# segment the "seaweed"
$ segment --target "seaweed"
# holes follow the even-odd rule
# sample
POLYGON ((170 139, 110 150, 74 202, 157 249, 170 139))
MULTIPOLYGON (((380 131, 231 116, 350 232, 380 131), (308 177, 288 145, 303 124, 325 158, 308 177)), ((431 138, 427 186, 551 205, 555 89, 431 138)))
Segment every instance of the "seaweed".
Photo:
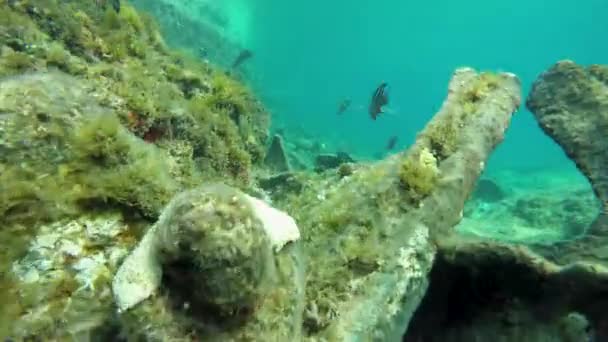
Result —
MULTIPOLYGON (((161 209, 177 191, 211 180, 218 179, 243 189, 248 186, 257 163, 263 161, 268 125, 268 114, 246 86, 212 65, 180 52, 169 51, 153 19, 124 3, 119 14, 110 9, 102 10, 92 1, 26 0, 0 4, 0 200, 1 234, 11 246, 10 253, 0 255, 0 272, 4 275, 10 262, 18 257, 41 225, 90 215, 101 216, 108 212, 119 211, 135 225, 144 225, 157 218, 161 209)), ((48 302, 49 317, 60 317, 64 320, 30 318, 18 326, 49 340, 49 327, 66 327, 78 321, 73 312, 80 309, 96 320, 99 316, 91 308, 64 307, 53 299, 70 299, 74 294, 74 285, 68 277, 57 283, 44 285, 54 294, 48 302)), ((43 285, 24 286, 19 282, 22 293, 7 292, 0 296, 0 304, 9 303, 0 312, 0 322, 11 322, 25 314, 22 310, 31 310, 14 300, 21 297, 36 306, 36 293, 43 285)), ((91 299, 77 297, 71 303, 82 306, 91 299)), ((0 281, 0 289, 15 287, 8 279, 0 281)), ((4 329, 12 329, 1 325, 0 336, 11 336, 4 329)), ((109 279, 101 278, 93 286, 107 283, 109 279)), ((120 237, 112 243, 123 243, 120 237)))
POLYGON ((269 122, 268 115, 246 86, 208 63, 201 61, 185 52, 168 51, 160 36, 156 22, 149 16, 141 14, 126 3, 118 14, 111 9, 101 10, 92 2, 33 1, 21 2, 1 15, 0 19, 8 22, 31 23, 20 36, 37 38, 36 44, 42 52, 7 50, 6 56, 0 59, 1 70, 4 75, 18 74, 26 70, 42 70, 56 68, 76 76, 82 76, 98 86, 100 100, 114 109, 120 121, 136 135, 148 142, 160 146, 164 139, 186 139, 194 145, 195 157, 200 159, 199 165, 204 172, 210 172, 212 176, 231 175, 239 185, 249 183, 251 168, 263 160, 269 122))
POLYGON ((439 170, 437 166, 437 159, 428 149, 424 148, 422 150, 413 152, 404 158, 400 165, 399 172, 399 177, 403 186, 405 187, 408 192, 411 199, 415 200, 419 200, 428 195, 433 191, 437 182, 439 174, 439 170))

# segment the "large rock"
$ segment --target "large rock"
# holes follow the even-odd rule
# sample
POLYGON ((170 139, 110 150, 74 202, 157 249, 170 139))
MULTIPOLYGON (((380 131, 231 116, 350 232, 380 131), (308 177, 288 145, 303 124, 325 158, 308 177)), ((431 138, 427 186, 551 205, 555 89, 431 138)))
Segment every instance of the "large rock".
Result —
MULTIPOLYGON (((439 251, 431 277, 431 286, 408 331, 405 341, 429 341, 489 339, 499 336, 508 339, 578 341, 596 340, 603 341, 608 339, 608 316, 605 309, 608 304, 608 269, 605 262, 608 255, 605 220, 602 212, 583 236, 549 245, 513 245, 494 241, 448 235, 436 240, 439 251)), ((601 132, 606 125, 608 92, 606 85, 606 67, 595 66, 585 69, 569 61, 558 63, 540 76, 535 83, 527 101, 542 129, 558 143, 592 184, 596 196, 605 204, 606 196, 606 155, 601 132)), ((530 200, 519 203, 519 213, 529 219, 539 215, 538 205, 530 200)))
POLYGON ((608 67, 596 65, 586 68, 580 66, 570 61, 563 61, 558 63, 541 75, 534 84, 526 104, 533 113, 543 131, 552 138, 563 148, 565 152, 576 164, 579 169, 589 180, 597 196, 604 206, 608 203, 608 140, 606 134, 608 127, 608 67))
POLYGON ((420 134, 414 145, 409 150, 377 163, 360 167, 350 175, 338 180, 332 177, 310 182, 297 198, 285 201, 279 204, 294 216, 302 230, 304 249, 309 256, 307 268, 306 307, 304 315, 304 333, 312 340, 375 340, 398 341, 407 328, 410 319, 428 287, 428 276, 435 254, 433 239, 450 231, 460 219, 464 203, 470 194, 489 155, 502 139, 520 99, 520 84, 513 74, 480 74, 467 67, 456 71, 449 85, 447 98, 440 111, 420 134))
POLYGON ((334 178, 313 177, 297 196, 287 196, 278 204, 295 217, 302 230, 302 241, 273 256, 275 262, 267 263, 268 258, 244 257, 248 252, 268 250, 268 243, 250 244, 261 235, 246 227, 256 228, 255 215, 236 208, 247 208, 247 196, 226 188, 201 188, 176 197, 115 278, 114 287, 119 306, 125 311, 121 322, 133 335, 154 339, 184 338, 190 330, 200 337, 227 339, 253 338, 267 340, 400 340, 428 285, 428 277, 436 252, 432 240, 447 233, 461 218, 463 206, 494 147, 501 141, 519 101, 519 81, 511 74, 490 75, 477 73, 471 69, 459 69, 450 83, 448 96, 440 112, 420 135, 411 150, 375 164, 365 166, 333 183, 334 178), (137 270, 145 270, 151 261, 153 266, 141 289, 167 295, 145 298, 132 281, 137 270), (272 263, 278 273, 279 283, 268 283, 251 271, 264 269, 272 263), (306 285, 305 289, 297 254, 298 247, 306 254, 306 285), (184 290, 192 287, 208 289, 200 293, 184 290), (138 253, 138 249, 151 246, 152 253, 138 253), (203 314, 210 311, 218 314, 211 319, 203 314), (222 264, 233 267, 224 269, 215 266, 222 264), (236 230, 241 234, 227 234, 236 230), (231 268, 241 271, 233 274, 231 268), (147 239, 158 242, 148 244, 147 239))
POLYGON ((608 127, 608 66, 593 65, 587 68, 578 65, 571 61, 560 61, 540 75, 535 82, 527 100, 527 106, 533 113, 543 131, 557 142, 574 162, 583 175, 590 181, 594 192, 601 203, 602 211, 588 229, 586 236, 576 240, 558 244, 544 251, 545 254, 564 263, 572 262, 584 258, 597 261, 608 261, 608 221, 606 215, 608 199, 608 141, 605 137, 608 127))
POLYGON ((281 135, 275 134, 272 139, 265 158, 264 162, 265 166, 271 170, 271 171, 279 173, 283 172, 287 172, 291 170, 291 168, 287 154, 284 145, 281 135))
POLYGON ((0 79, 0 163, 2 170, 0 174, 0 213, 2 221, 44 220, 78 212, 82 204, 112 202, 154 217, 171 198, 177 189, 177 183, 170 177, 168 157, 158 148, 138 138, 126 129, 112 110, 101 105, 96 97, 90 94, 94 91, 94 85, 61 72, 35 73, 0 79))
POLYGON ((178 194, 166 208, 158 221, 145 235, 139 245, 121 266, 113 280, 113 290, 118 308, 123 314, 122 323, 133 337, 153 341, 165 341, 186 338, 190 333, 203 340, 241 340, 253 337, 263 340, 297 340, 300 335, 300 320, 302 309, 304 279, 300 276, 297 249, 280 250, 287 244, 300 238, 298 228, 289 216, 237 190, 222 184, 211 184, 178 194), (149 297, 158 292, 163 296, 149 297), (276 316, 276 312, 283 312, 281 317, 276 316), (165 307, 160 311, 153 309, 157 307, 165 307), (240 329, 228 329, 237 325, 240 329))
MULTIPOLYGON (((295 236, 282 229, 269 229, 269 222, 277 222, 281 228, 288 227, 291 221, 257 200, 229 187, 203 187, 175 196, 154 226, 147 231, 138 248, 124 262, 124 269, 116 274, 113 291, 122 312, 116 321, 110 323, 107 302, 100 308, 100 318, 77 327, 84 335, 101 326, 107 327, 106 338, 112 339, 112 323, 124 335, 152 340, 182 340, 194 336, 214 340, 375 340, 399 341, 427 289, 436 249, 434 240, 448 233, 461 218, 464 203, 471 193, 488 157, 502 139, 520 100, 520 85, 515 75, 478 73, 468 67, 456 71, 449 85, 447 98, 440 111, 421 133, 409 150, 374 164, 362 165, 340 179, 334 175, 313 175, 296 195, 286 196, 275 205, 295 218, 303 238, 279 250, 281 244, 295 236), (138 279, 139 271, 149 275, 138 279)), ((114 272, 114 262, 95 284, 87 284, 107 294, 107 275, 114 272)), ((117 239, 124 245, 132 245, 136 234, 121 234, 117 239)), ((131 137, 118 126, 111 137, 131 137)), ((138 189, 151 189, 147 183, 135 183, 138 189)), ((95 126, 94 132, 103 135, 106 131, 95 126)), ((94 248, 104 250, 111 248, 103 244, 94 248)), ((62 261, 58 267, 69 268, 62 261)))
POLYGON ((504 340, 543 341, 605 341, 607 336, 605 307, 607 303, 606 289, 608 285, 608 268, 593 263, 577 262, 563 266, 557 265, 526 247, 492 241, 457 237, 438 239, 439 252, 431 276, 431 285, 403 341, 451 341, 490 340, 500 335, 504 340))

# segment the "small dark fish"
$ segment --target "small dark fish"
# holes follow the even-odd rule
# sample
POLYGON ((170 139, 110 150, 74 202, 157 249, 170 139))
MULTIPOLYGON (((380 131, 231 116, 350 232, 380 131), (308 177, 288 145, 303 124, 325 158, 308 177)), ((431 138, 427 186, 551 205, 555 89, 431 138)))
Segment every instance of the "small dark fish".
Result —
POLYGON ((383 113, 383 106, 388 104, 388 90, 387 92, 388 83, 384 82, 378 86, 374 92, 369 106, 369 114, 372 120, 376 120, 379 115, 383 113))
POLYGON ((96 0, 96 3, 98 7, 105 8, 108 2, 109 2, 112 7, 116 13, 119 13, 121 8, 121 5, 120 0, 96 0))
POLYGON ((244 62, 252 57, 253 57, 253 53, 251 50, 245 49, 244 50, 240 52, 240 53, 235 60, 232 65, 232 69, 234 69, 238 67, 244 62))
POLYGON ((345 99, 339 103, 337 114, 339 115, 343 113, 349 108, 351 104, 351 100, 349 99, 345 99))
POLYGON ((398 141, 398 137, 396 136, 391 136, 388 141, 386 148, 388 150, 393 150, 396 145, 398 141))
POLYGON ((120 0, 110 0, 111 4, 113 9, 118 13, 120 12, 121 6, 120 0))

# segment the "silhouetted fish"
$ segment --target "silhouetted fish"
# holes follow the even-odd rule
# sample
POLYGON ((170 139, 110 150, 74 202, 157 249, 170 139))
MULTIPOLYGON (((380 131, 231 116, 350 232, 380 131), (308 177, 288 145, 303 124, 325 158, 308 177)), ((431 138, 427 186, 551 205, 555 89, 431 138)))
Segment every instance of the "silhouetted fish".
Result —
POLYGON ((398 141, 398 137, 396 136, 391 136, 388 141, 386 148, 388 150, 392 150, 396 145, 398 141))
POLYGON ((372 120, 376 120, 379 115, 383 113, 383 106, 388 104, 388 94, 387 89, 388 83, 384 82, 378 86, 374 92, 369 106, 369 114, 372 120))
POLYGON ((234 69, 238 67, 244 62, 252 57, 253 57, 253 52, 247 49, 242 50, 235 60, 232 65, 232 69, 234 69))
POLYGON ((344 100, 340 102, 337 113, 339 115, 343 113, 349 108, 351 104, 351 100, 349 99, 344 99, 344 100))
POLYGON ((121 5, 120 0, 96 0, 97 7, 98 6, 102 8, 105 8, 108 2, 109 2, 115 12, 119 13, 121 8, 121 5))

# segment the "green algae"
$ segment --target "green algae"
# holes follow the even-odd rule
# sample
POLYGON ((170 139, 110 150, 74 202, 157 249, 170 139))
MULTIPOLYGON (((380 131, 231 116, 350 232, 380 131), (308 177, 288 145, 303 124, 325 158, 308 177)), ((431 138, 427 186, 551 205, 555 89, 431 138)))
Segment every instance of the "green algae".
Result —
MULTIPOLYGON (((0 322, 10 322, 23 317, 19 329, 50 338, 73 338, 67 330, 94 327, 109 317, 111 297, 99 298, 98 307, 86 304, 97 301, 74 292, 73 274, 62 277, 54 284, 26 284, 10 276, 12 263, 24 254, 31 239, 45 223, 80 217, 84 214, 99 215, 119 209, 124 217, 141 226, 156 218, 162 208, 176 192, 217 178, 235 186, 246 187, 250 181, 252 171, 263 158, 269 116, 246 86, 236 81, 213 66, 181 53, 170 51, 163 41, 153 20, 125 3, 120 13, 99 9, 94 2, 26 0, 0 4, 0 209, 2 227, 0 234, 8 247, 0 250, 0 289, 13 289, 0 295, 0 322), (44 316, 26 315, 44 307, 44 316), (47 297, 36 303, 36 293, 45 293, 47 297), (66 300, 72 301, 68 310, 64 304, 66 300)), ((0 336, 8 336, 18 327, 0 324, 0 336)), ((132 246, 136 240, 118 236, 116 243, 132 246)), ((100 278, 91 286, 102 288, 109 282, 109 278, 100 278)), ((99 252, 99 247, 91 246, 87 253, 99 252)))
MULTIPOLYGON (((15 75, 29 70, 44 71, 54 67, 98 85, 100 102, 112 108, 125 126, 142 139, 157 144, 162 140, 178 138, 199 145, 194 147, 195 155, 200 161, 197 165, 217 178, 230 175, 234 184, 243 186, 250 181, 250 168, 263 160, 265 142, 267 138, 268 115, 256 100, 248 88, 212 66, 183 53, 169 51, 159 35, 157 25, 149 16, 140 14, 131 6, 125 4, 119 14, 110 9, 102 10, 92 2, 33 1, 18 1, 12 8, 4 4, 0 20, 9 23, 20 23, 23 31, 10 38, 21 42, 17 46, 36 47, 16 50, 7 45, 0 61, 0 76, 15 75), (214 141, 212 145, 197 142, 199 137, 212 137, 214 141)), ((10 35, 13 31, 7 30, 6 35, 10 35)))
POLYGON ((402 185, 406 188, 412 200, 419 200, 428 195, 434 190, 439 177, 439 171, 436 158, 428 149, 425 148, 420 151, 416 151, 404 158, 400 166, 399 175, 402 185))
POLYGON ((455 151, 459 144, 459 131, 470 119, 478 114, 479 106, 487 96, 499 86, 501 81, 501 75, 491 72, 482 72, 460 92, 457 99, 459 106, 452 109, 454 113, 443 120, 436 122, 431 122, 421 137, 427 141, 426 145, 439 162, 440 162, 455 151))

